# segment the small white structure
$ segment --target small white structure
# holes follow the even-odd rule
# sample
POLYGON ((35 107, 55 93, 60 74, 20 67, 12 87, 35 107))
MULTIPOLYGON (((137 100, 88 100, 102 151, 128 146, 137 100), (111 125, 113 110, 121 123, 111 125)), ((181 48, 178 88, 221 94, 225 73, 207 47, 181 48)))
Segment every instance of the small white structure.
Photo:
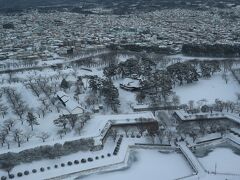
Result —
POLYGON ((140 82, 141 81, 137 79, 125 78, 121 84, 120 83, 120 87, 126 90, 133 91, 139 90, 141 87, 140 82))
POLYGON ((84 113, 84 109, 75 101, 69 97, 66 93, 62 91, 58 91, 57 94, 56 94, 58 98, 66 108, 67 111, 71 114, 82 114, 84 113))

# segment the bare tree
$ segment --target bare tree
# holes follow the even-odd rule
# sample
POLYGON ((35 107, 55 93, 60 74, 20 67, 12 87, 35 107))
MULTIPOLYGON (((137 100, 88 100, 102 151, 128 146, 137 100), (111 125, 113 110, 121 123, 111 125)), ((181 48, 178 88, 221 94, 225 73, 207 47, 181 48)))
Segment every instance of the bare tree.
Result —
POLYGON ((34 135, 34 133, 30 130, 26 130, 28 131, 24 132, 24 138, 25 136, 27 143, 34 135))
POLYGON ((162 144, 162 143, 164 132, 163 130, 159 129, 157 132, 158 137, 161 144, 162 144))
POLYGON ((194 102, 195 101, 191 100, 188 102, 190 110, 192 110, 194 106, 194 102))
POLYGON ((6 132, 2 131, 0 131, 0 141, 2 146, 2 148, 4 144, 8 135, 6 132))
POLYGON ((30 88, 34 94, 38 97, 40 96, 40 92, 36 83, 35 83, 30 80, 29 81, 26 85, 26 87, 30 88))
POLYGON ((42 142, 44 142, 51 136, 49 134, 45 132, 41 132, 40 134, 36 136, 38 138, 42 140, 42 142))
POLYGON ((166 131, 166 135, 168 140, 169 145, 173 137, 173 135, 172 131, 166 131))
POLYGON ((180 97, 175 94, 174 94, 172 98, 172 103, 173 101, 174 106, 178 106, 180 103, 180 97))
POLYGON ((79 120, 77 114, 68 114, 70 115, 65 115, 68 120, 68 122, 72 129, 74 128, 78 120, 79 120))
POLYGON ((3 119, 8 112, 8 107, 5 105, 1 103, 0 104, 0 113, 2 116, 3 119))
POLYGON ((8 136, 5 141, 6 145, 7 143, 7 148, 10 149, 10 145, 12 141, 13 140, 8 137, 10 136, 8 136))
POLYGON ((21 95, 20 94, 16 92, 16 90, 9 88, 5 88, 5 90, 4 90, 7 96, 7 98, 12 107, 13 110, 15 114, 19 116, 20 119, 22 119, 22 116, 27 112, 29 108, 28 107, 22 99, 21 95))
POLYGON ((14 125, 15 125, 16 121, 13 119, 8 119, 4 121, 4 126, 9 129, 8 130, 9 132, 14 125))
POLYGON ((145 119, 143 118, 139 118, 135 120, 140 123, 137 124, 137 128, 141 136, 143 135, 143 133, 146 129, 146 128, 143 123, 145 119))
POLYGON ((24 137, 23 131, 20 129, 15 129, 11 131, 15 142, 17 142, 19 148, 21 145, 21 144, 25 142, 24 137))
POLYGON ((117 136, 117 130, 111 128, 109 131, 109 136, 112 137, 112 138, 115 143, 117 136))
POLYGON ((227 84, 229 79, 227 74, 225 72, 222 74, 222 78, 225 82, 227 84))
MULTIPOLYGON (((66 136, 66 130, 65 129, 61 129, 57 131, 57 133, 60 137, 61 140, 64 136, 65 134, 66 136)), ((77 129, 78 129, 78 128, 77 127, 77 129)), ((80 132, 80 131, 79 130, 79 132, 80 132)))
POLYGON ((198 136, 198 135, 196 131, 191 131, 189 134, 191 138, 192 136, 193 142, 195 142, 198 136))
POLYGON ((123 129, 125 133, 126 136, 128 136, 128 133, 131 128, 130 126, 125 126, 123 129))
POLYGON ((82 125, 79 123, 76 124, 74 129, 77 134, 78 132, 78 135, 80 135, 82 130, 82 125))

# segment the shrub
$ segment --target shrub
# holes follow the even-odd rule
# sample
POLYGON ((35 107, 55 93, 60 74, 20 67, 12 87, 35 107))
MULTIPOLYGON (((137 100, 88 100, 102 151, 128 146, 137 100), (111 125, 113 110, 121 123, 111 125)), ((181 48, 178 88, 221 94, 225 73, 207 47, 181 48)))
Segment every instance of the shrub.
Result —
POLYGON ((11 179, 13 179, 15 177, 14 174, 10 174, 9 177, 11 179))
POLYGON ((139 138, 142 136, 140 135, 135 136, 138 138, 139 138))
POLYGON ((94 158, 97 160, 100 158, 97 156, 94 158))
POLYGON ((74 160, 74 164, 79 164, 79 161, 78 160, 74 160))
POLYGON ((113 155, 117 155, 117 152, 113 152, 113 155))
POLYGON ((70 166, 72 165, 72 162, 70 161, 69 160, 67 164, 70 166))
POLYGON ((41 172, 44 172, 45 169, 42 167, 40 169, 41 172))
POLYGON ((24 175, 29 175, 29 171, 24 171, 24 175))
POLYGON ((104 158, 104 155, 102 155, 101 158, 104 158))
POLYGON ((86 159, 81 159, 81 163, 86 163, 86 159))
POLYGON ((66 165, 63 163, 61 163, 61 167, 64 167, 66 165))
POLYGON ((47 169, 48 170, 52 169, 48 166, 47 169))
POLYGON ((90 162, 94 161, 93 160, 93 158, 89 157, 88 160, 90 162))
POLYGON ((22 177, 23 173, 22 175, 22 172, 18 172, 17 175, 18 177, 22 177))
POLYGON ((58 165, 54 165, 54 168, 58 168, 58 165))
POLYGON ((32 173, 36 173, 37 171, 38 170, 34 169, 33 168, 32 173))
POLYGON ((109 153, 106 155, 109 157, 112 155, 109 153))
POLYGON ((6 180, 8 178, 6 176, 2 176, 1 179, 2 180, 6 180))

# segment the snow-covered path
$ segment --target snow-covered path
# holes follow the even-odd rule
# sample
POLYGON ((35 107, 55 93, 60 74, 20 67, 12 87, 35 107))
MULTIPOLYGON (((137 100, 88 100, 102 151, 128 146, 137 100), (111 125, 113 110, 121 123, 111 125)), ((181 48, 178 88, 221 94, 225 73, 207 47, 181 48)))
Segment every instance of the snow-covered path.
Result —
POLYGON ((182 142, 178 143, 178 144, 181 151, 192 166, 196 172, 199 177, 204 177, 206 172, 205 171, 204 167, 202 165, 195 156, 190 150, 187 146, 185 142, 182 142))

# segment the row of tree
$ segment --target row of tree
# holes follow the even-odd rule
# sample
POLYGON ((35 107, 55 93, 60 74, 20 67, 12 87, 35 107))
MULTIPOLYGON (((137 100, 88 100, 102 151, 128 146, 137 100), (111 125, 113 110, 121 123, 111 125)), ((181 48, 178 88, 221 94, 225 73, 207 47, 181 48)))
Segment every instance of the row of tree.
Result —
POLYGON ((182 53, 185 55, 191 56, 195 56, 216 57, 239 57, 240 53, 240 45, 238 44, 184 44, 182 47, 182 53))

